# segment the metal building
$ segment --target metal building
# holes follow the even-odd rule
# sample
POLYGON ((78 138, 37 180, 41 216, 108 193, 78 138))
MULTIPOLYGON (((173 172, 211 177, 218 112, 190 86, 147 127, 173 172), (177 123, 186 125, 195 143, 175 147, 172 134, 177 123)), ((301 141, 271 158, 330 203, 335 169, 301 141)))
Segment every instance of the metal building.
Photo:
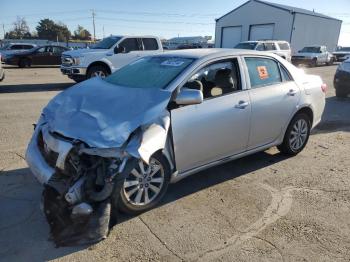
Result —
POLYGON ((215 47, 232 48, 238 43, 242 41, 269 39, 284 40, 288 41, 291 45, 293 53, 308 45, 326 45, 329 51, 334 51, 337 47, 342 21, 316 12, 294 7, 257 0, 250 0, 216 20, 215 43, 215 47))

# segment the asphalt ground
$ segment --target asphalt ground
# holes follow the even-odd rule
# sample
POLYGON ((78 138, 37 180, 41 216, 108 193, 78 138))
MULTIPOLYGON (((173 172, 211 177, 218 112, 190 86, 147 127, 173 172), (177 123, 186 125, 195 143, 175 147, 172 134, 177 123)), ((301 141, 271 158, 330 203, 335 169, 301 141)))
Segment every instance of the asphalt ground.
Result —
POLYGON ((74 261, 225 261, 350 261, 350 99, 339 99, 334 96, 333 77, 337 66, 324 66, 316 68, 304 69, 310 73, 320 75, 329 86, 322 123, 313 131, 306 149, 295 157, 289 158, 282 155, 274 148, 196 174, 170 186, 169 190, 160 206, 137 217, 120 216, 118 224, 112 229, 107 239, 95 245, 65 248, 57 248, 48 240, 49 228, 39 206, 42 188, 33 177, 23 158, 26 147, 33 131, 33 127, 42 109, 53 96, 74 84, 71 80, 61 74, 58 68, 6 68, 6 78, 0 85, 0 261, 34 261, 51 260, 74 261))

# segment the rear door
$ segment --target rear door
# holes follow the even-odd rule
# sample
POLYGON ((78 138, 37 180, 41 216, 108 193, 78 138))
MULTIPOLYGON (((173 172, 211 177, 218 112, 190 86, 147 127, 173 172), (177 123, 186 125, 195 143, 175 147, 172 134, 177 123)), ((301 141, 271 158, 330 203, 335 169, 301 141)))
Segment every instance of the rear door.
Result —
POLYGON ((222 36, 221 47, 224 48, 234 48, 237 44, 241 42, 242 38, 242 27, 240 26, 236 26, 232 27, 226 27, 222 28, 222 36))
POLYGON ((204 100, 201 104, 182 106, 171 111, 171 119, 176 165, 179 172, 185 172, 192 169, 229 156, 242 152, 246 150, 249 135, 250 115, 250 106, 248 90, 242 90, 238 63, 236 58, 229 60, 219 60, 201 68, 193 74, 190 81, 183 86, 188 87, 194 82, 203 90, 204 100), (222 91, 222 87, 226 88, 222 91))
POLYGON ((288 71, 276 60, 272 58, 262 57, 245 57, 245 62, 247 66, 250 83, 250 88, 249 92, 252 106, 251 125, 248 148, 251 149, 265 145, 273 142, 279 138, 289 121, 291 116, 295 112, 300 96, 300 90, 291 77, 288 71))

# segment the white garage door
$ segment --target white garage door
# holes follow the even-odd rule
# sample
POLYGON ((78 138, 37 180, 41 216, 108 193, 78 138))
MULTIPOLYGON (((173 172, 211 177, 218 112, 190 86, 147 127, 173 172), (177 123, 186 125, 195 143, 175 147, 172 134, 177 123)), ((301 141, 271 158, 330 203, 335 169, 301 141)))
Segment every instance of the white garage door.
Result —
POLYGON ((250 35, 249 40, 258 40, 269 39, 273 39, 274 28, 274 24, 268 24, 264 25, 252 25, 250 28, 250 35))
POLYGON ((222 38, 221 47, 224 48, 232 48, 235 46, 240 42, 241 42, 242 32, 242 28, 241 26, 237 26, 235 27, 224 27, 222 31, 222 38))

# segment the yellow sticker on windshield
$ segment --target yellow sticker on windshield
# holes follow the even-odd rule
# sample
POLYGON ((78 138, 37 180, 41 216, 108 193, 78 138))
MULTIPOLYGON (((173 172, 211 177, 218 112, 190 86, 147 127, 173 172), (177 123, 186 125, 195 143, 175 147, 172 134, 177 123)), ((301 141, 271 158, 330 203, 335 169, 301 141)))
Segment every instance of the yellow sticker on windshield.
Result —
POLYGON ((261 80, 269 78, 269 76, 266 66, 259 66, 258 65, 257 70, 259 74, 260 79, 263 79, 261 80))

